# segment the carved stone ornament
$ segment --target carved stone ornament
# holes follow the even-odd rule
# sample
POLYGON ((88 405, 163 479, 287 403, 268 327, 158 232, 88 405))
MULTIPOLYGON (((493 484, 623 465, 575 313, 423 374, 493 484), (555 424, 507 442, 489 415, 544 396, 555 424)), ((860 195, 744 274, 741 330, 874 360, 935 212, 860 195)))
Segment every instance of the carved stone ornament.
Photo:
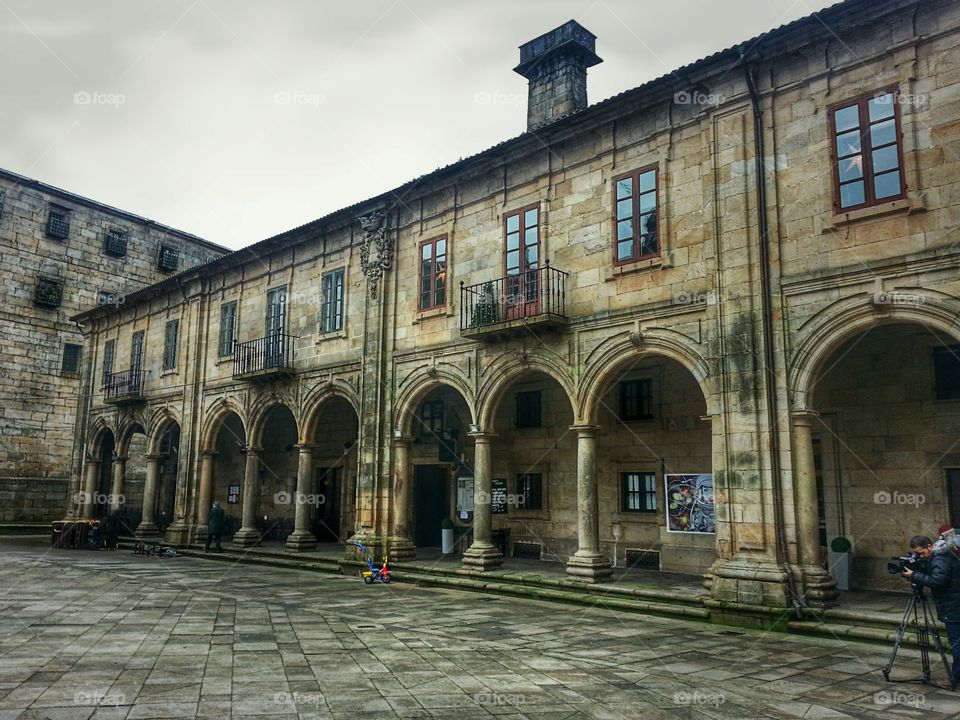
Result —
POLYGON ((359 221, 363 230, 363 237, 359 248, 361 269, 367 279, 370 296, 376 298, 380 281, 385 271, 391 267, 394 253, 392 241, 387 237, 385 217, 381 211, 375 211, 367 215, 359 217, 359 221))

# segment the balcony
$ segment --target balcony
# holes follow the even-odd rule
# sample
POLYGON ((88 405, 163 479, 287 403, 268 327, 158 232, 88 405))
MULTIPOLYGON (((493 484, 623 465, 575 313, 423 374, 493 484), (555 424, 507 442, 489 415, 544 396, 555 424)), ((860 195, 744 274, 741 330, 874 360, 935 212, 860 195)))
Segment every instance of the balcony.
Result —
POLYGON ((233 378, 256 381, 291 377, 294 373, 294 353, 297 336, 280 333, 275 333, 258 339, 235 344, 233 378))
POLYGON ((144 371, 137 369, 108 374, 102 389, 105 402, 114 405, 127 405, 145 402, 143 386, 144 371))
POLYGON ((546 265, 542 268, 531 270, 468 286, 460 285, 460 327, 462 336, 493 340, 535 330, 555 330, 565 328, 568 322, 565 312, 565 287, 568 273, 546 265))

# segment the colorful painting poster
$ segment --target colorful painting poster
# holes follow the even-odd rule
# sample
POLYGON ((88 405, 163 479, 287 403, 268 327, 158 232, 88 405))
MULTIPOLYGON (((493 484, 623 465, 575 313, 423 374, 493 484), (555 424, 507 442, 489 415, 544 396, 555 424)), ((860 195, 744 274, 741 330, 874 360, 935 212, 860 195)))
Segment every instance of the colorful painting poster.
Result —
POLYGON ((667 531, 672 532, 699 533, 710 534, 715 532, 715 505, 712 474, 665 474, 665 491, 667 519, 667 531))

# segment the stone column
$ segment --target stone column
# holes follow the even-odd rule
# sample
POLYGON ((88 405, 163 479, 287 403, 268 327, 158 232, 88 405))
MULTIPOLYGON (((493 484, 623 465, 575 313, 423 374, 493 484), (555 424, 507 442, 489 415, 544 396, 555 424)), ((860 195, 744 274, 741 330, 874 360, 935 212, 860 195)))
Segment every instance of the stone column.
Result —
POLYGON ((409 447, 413 437, 404 436, 393 438, 393 471, 392 502, 393 507, 391 533, 388 542, 389 560, 412 560, 416 555, 410 532, 410 512, 412 489, 409 461, 409 447))
POLYGON ((310 505, 308 501, 313 494, 312 480, 313 472, 313 460, 312 453, 313 445, 301 444, 299 448, 297 481, 295 503, 295 531, 287 538, 286 545, 287 549, 295 551, 304 551, 316 547, 317 541, 310 527, 310 505))
POLYGON ((831 575, 824 570, 820 563, 819 510, 812 436, 812 426, 817 414, 809 411, 792 412, 792 443, 796 522, 800 567, 803 577, 805 602, 810 605, 821 606, 829 604, 837 597, 836 584, 831 575))
POLYGON ((113 473, 111 491, 110 505, 109 509, 111 513, 117 512, 125 502, 124 496, 126 464, 127 458, 124 456, 117 456, 113 461, 113 465, 112 469, 113 473))
POLYGON ((234 535, 232 542, 237 545, 248 546, 259 544, 261 537, 256 525, 256 518, 260 489, 259 476, 261 448, 248 447, 246 453, 246 460, 242 506, 242 526, 234 535))
POLYGON ((205 539, 207 534, 207 519, 212 503, 215 464, 215 460, 218 453, 213 450, 200 451, 200 475, 197 504, 196 527, 195 536, 199 539, 205 539))
POLYGON ((567 573, 575 579, 588 582, 597 582, 611 576, 612 572, 608 557, 600 549, 599 534, 598 486, 597 481, 596 440, 597 426, 572 426, 571 430, 577 431, 578 442, 577 463, 578 535, 578 550, 567 562, 567 573))
POLYGON ((482 571, 494 569, 502 565, 503 559, 502 552, 492 544, 491 465, 491 439, 495 436, 491 433, 472 432, 468 435, 474 439, 475 446, 474 469, 474 510, 473 541, 470 547, 466 550, 462 559, 462 564, 469 569, 482 571))
POLYGON ((86 460, 85 473, 84 489, 80 499, 81 518, 86 519, 94 519, 94 505, 95 497, 98 491, 98 484, 100 469, 100 462, 96 460, 86 460))
POLYGON ((160 464, 162 456, 158 454, 147 454, 146 459, 147 463, 142 508, 142 520, 135 533, 137 537, 153 537, 158 536, 158 529, 155 516, 160 464))

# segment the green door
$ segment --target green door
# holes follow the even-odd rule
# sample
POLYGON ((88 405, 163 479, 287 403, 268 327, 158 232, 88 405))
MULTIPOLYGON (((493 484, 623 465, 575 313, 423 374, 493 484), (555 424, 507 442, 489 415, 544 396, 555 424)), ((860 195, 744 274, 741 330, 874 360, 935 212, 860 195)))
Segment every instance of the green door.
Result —
POLYGON ((416 465, 414 477, 414 542, 417 547, 441 547, 441 521, 449 515, 448 487, 449 483, 449 471, 445 466, 416 465))

